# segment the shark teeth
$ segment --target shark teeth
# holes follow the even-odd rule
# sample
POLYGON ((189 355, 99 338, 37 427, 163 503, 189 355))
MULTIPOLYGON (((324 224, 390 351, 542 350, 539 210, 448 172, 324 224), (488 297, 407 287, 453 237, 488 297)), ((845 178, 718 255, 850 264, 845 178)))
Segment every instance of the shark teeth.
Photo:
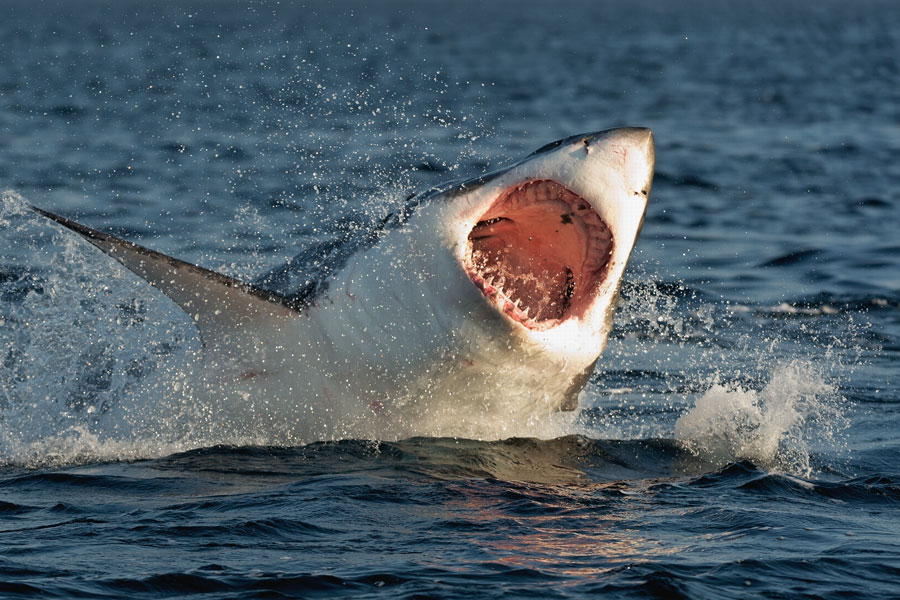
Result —
POLYGON ((612 231, 587 201, 558 183, 548 180, 532 180, 511 187, 501 193, 469 232, 465 269, 473 282, 500 312, 532 329, 547 329, 565 319, 582 314, 591 306, 611 262, 614 245, 612 231))

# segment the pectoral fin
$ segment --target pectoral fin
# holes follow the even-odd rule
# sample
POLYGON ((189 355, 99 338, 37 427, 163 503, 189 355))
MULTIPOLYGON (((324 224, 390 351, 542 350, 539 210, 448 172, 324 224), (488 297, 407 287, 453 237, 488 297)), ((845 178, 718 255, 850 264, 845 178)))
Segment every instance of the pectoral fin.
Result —
POLYGON ((268 324, 281 319, 298 317, 298 309, 285 298, 240 281, 145 248, 141 246, 92 229, 71 220, 38 208, 31 207, 38 213, 81 235, 91 243, 160 290, 195 320, 205 347, 220 347, 229 340, 253 336, 262 321, 268 324))

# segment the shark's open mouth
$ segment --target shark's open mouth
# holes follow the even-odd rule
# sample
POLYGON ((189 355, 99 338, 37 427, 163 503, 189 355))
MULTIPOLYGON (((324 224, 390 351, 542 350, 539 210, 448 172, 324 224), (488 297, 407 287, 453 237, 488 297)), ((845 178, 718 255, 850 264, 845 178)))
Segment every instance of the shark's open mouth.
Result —
POLYGON ((580 316, 590 305, 606 274, 614 244, 610 229, 587 201, 558 183, 550 180, 534 180, 506 189, 481 217, 469 234, 466 267, 468 275, 485 296, 512 319, 531 329, 547 329, 568 318, 580 316))

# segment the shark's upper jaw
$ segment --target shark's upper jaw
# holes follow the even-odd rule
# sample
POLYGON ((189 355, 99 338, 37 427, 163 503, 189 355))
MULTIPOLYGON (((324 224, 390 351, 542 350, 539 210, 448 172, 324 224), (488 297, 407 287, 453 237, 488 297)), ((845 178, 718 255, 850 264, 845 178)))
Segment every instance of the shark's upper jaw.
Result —
POLYGON ((464 266, 468 276, 490 302, 511 319, 532 330, 547 330, 570 318, 582 316, 593 303, 597 291, 607 274, 615 242, 610 228, 588 201, 556 181, 549 179, 534 179, 509 187, 499 194, 480 217, 469 233, 464 266))

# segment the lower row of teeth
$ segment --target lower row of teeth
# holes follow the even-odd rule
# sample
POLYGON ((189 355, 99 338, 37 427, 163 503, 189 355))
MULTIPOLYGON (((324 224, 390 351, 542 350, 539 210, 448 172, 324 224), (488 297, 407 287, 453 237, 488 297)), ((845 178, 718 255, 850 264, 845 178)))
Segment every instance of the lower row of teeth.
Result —
MULTIPOLYGON (((490 297, 495 296, 499 296, 497 303, 505 312, 509 313, 516 312, 519 317, 524 319, 530 321, 539 316, 541 308, 536 309, 534 317, 530 314, 532 309, 530 306, 522 306, 522 300, 519 298, 514 299, 503 289, 507 282, 505 277, 501 277, 496 281, 496 276, 482 278, 485 294, 490 297)), ((549 302, 548 307, 556 307, 556 302, 549 302)))

